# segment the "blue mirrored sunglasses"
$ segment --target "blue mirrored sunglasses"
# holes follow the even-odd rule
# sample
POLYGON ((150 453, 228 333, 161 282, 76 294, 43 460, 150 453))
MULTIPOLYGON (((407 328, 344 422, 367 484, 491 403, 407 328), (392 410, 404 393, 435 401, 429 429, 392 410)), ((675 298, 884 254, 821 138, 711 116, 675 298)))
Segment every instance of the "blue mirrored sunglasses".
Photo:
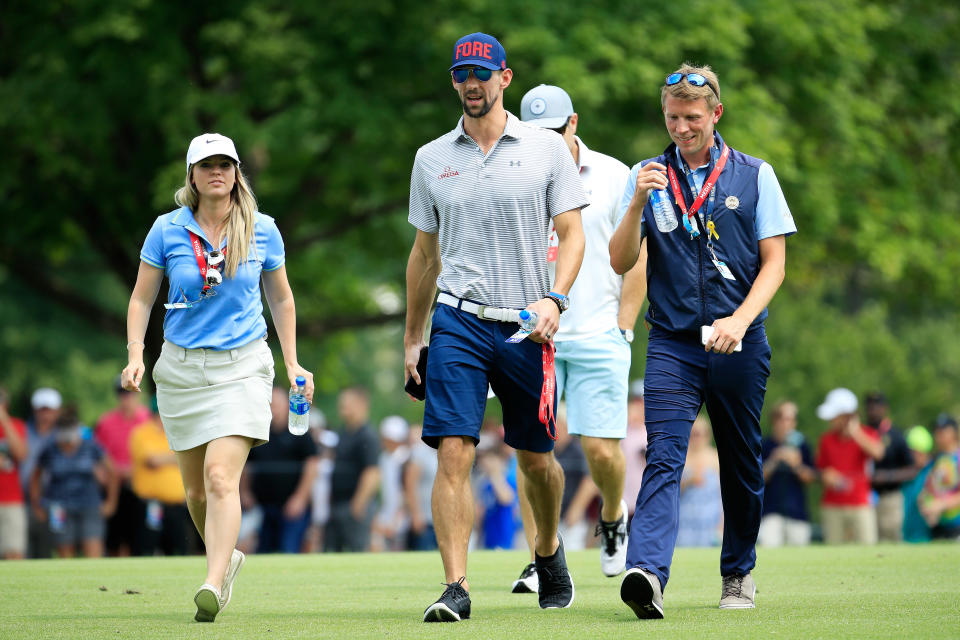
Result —
POLYGON ((470 73, 473 72, 473 74, 479 81, 484 82, 489 80, 492 76, 493 70, 481 67, 463 67, 454 69, 452 72, 454 80, 458 83, 462 83, 466 81, 470 73))
POLYGON ((697 73, 690 73, 686 74, 678 72, 671 74, 666 77, 665 84, 668 86, 672 86, 677 84, 685 78, 690 85, 701 87, 707 85, 719 100, 718 92, 711 83, 709 83, 706 77, 697 73))

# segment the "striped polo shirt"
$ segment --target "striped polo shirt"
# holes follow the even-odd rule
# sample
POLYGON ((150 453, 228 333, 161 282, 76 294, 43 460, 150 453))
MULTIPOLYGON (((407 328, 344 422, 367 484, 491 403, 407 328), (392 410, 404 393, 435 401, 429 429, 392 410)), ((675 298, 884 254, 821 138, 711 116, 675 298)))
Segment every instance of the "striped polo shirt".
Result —
POLYGON ((411 179, 409 222, 425 233, 437 233, 442 266, 437 282, 438 288, 457 297, 496 307, 521 308, 544 297, 549 290, 547 261, 550 221, 553 216, 586 206, 588 202, 572 155, 560 135, 555 132, 525 124, 508 112, 504 132, 486 155, 464 130, 462 117, 455 129, 423 146, 417 152, 411 179))

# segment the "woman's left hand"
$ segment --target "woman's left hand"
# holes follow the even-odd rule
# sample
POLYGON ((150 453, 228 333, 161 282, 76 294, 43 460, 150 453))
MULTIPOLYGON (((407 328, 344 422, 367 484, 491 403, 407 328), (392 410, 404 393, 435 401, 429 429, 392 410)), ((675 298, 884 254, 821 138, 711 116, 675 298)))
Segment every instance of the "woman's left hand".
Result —
POLYGON ((287 367, 290 388, 296 388, 295 378, 301 376, 306 379, 305 394, 308 400, 313 404, 314 386, 314 381, 313 374, 299 365, 299 362, 287 367))

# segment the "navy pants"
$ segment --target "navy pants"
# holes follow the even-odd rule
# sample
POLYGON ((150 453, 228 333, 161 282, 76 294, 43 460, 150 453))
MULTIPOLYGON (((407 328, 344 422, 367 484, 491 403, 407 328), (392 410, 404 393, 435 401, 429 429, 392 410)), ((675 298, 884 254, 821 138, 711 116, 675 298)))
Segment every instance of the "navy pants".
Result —
POLYGON ((697 337, 671 333, 655 328, 650 333, 644 381, 645 393, 645 419, 648 441, 647 462, 631 525, 626 562, 627 568, 640 567, 655 573, 665 588, 677 538, 680 484, 692 424, 705 402, 719 455, 721 491, 724 511, 724 525, 720 575, 743 574, 754 568, 756 557, 755 547, 761 518, 764 485, 762 472, 760 419, 771 353, 763 326, 750 329, 744 338, 742 351, 727 355, 705 352, 697 337))

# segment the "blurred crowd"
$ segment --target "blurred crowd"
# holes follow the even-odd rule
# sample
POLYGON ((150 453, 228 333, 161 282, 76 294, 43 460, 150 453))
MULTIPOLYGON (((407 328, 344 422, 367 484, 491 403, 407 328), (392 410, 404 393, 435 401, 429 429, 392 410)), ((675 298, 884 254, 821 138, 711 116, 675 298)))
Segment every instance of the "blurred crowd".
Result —
MULTIPOLYGON (((8 396, 0 389, 0 554, 5 559, 85 556, 176 555, 201 552, 202 543, 190 523, 178 467, 156 412, 143 405, 141 396, 116 386, 116 406, 89 428, 54 388, 39 388, 31 395, 31 414, 26 422, 8 414, 8 396)), ((829 391, 815 415, 828 426, 815 445, 807 442, 796 403, 785 401, 773 406, 769 432, 761 444, 766 496, 758 544, 763 546, 802 545, 821 540, 827 543, 923 542, 936 538, 960 539, 960 441, 956 419, 944 412, 930 425, 903 429, 894 423, 886 396, 877 392, 866 394, 862 406, 854 392, 841 388, 829 391), (810 491, 819 485, 819 523, 810 521, 810 491)), ((357 385, 340 391, 336 421, 331 425, 317 408, 311 411, 311 428, 307 436, 293 436, 287 429, 287 390, 274 389, 270 443, 252 449, 241 482, 242 521, 239 548, 248 552, 392 551, 436 549, 431 513, 431 493, 438 462, 435 451, 420 440, 420 426, 390 415, 375 425, 371 420, 369 391, 357 385)), ((476 516, 472 548, 526 548, 517 497, 517 465, 514 451, 503 442, 502 424, 488 419, 481 432, 473 475, 476 516)), ((719 462, 709 423, 702 416, 694 423, 681 483, 678 546, 719 545, 723 528, 719 462)), ((561 508, 561 532, 569 551, 593 546, 601 502, 578 439, 567 434, 561 405, 555 453, 566 475, 561 508)), ((624 493, 631 511, 642 480, 646 448, 642 379, 630 386, 628 435, 621 443, 628 462, 624 493)))

